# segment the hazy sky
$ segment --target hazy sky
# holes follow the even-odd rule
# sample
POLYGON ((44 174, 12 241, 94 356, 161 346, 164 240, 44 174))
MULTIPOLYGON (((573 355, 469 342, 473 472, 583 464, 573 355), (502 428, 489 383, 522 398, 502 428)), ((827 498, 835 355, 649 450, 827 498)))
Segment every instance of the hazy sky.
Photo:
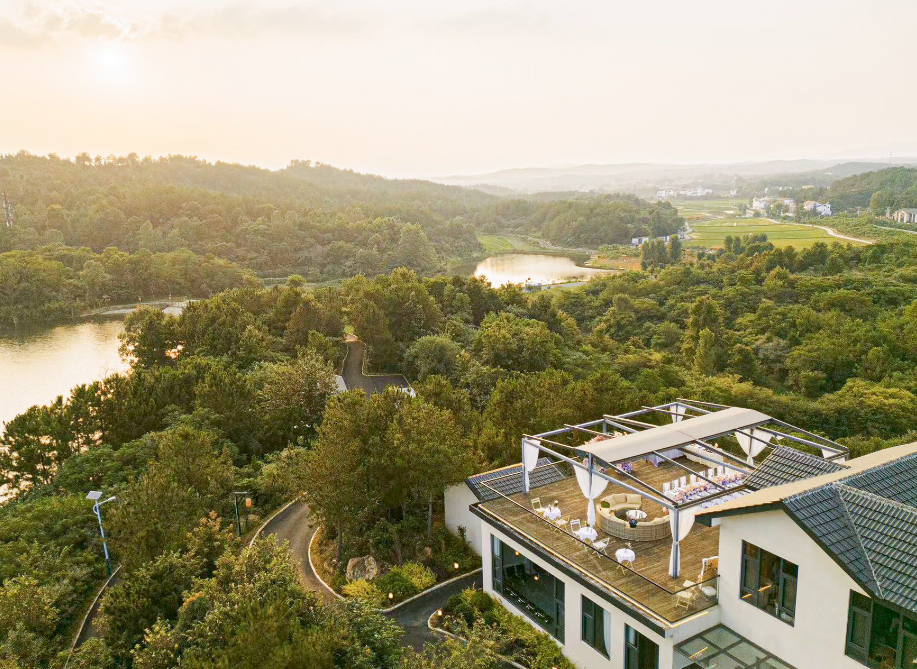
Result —
POLYGON ((0 152, 120 154, 187 154, 277 168, 298 157, 393 176, 421 176, 488 171, 508 167, 643 161, 701 162, 835 156, 858 148, 917 142, 917 47, 912 34, 917 18, 916 0, 695 0, 409 1, 207 0, 36 1, 0 0, 0 69, 4 89, 0 109, 0 152))

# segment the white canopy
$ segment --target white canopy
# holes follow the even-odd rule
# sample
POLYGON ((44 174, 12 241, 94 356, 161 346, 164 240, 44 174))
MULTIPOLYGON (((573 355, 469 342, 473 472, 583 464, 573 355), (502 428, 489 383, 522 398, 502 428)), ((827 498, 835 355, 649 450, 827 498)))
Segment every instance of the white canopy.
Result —
POLYGON ((583 445, 580 450, 591 453, 607 462, 614 462, 645 455, 653 451, 664 450, 708 439, 768 421, 771 417, 756 410, 733 407, 700 416, 684 419, 677 422, 647 429, 622 436, 583 445))

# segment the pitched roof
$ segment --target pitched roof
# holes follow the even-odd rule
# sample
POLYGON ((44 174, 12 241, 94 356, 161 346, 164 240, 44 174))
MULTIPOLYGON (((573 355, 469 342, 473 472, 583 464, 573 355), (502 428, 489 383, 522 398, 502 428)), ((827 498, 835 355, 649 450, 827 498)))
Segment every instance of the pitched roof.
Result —
POLYGON ((846 468, 804 480, 762 489, 738 499, 698 512, 698 516, 715 516, 758 511, 767 508, 781 508, 811 537, 862 587, 873 596, 913 612, 917 609, 917 506, 917 442, 869 454, 849 461, 846 468))
MULTIPOLYGON (((523 485, 522 468, 521 463, 470 476, 465 482, 480 501, 488 501, 503 495, 510 495, 522 492, 523 485)), ((564 479, 566 476, 560 467, 554 465, 552 460, 548 458, 541 458, 537 461, 536 468, 529 474, 531 487, 538 487, 564 479)))
POLYGON ((831 473, 845 469, 843 465, 787 447, 779 446, 762 462, 746 481, 746 485, 753 490, 780 485, 785 483, 802 479, 808 479, 822 474, 831 473))
POLYGON ((861 586, 876 597, 917 613, 917 566, 913 557, 917 554, 917 508, 896 502, 842 483, 836 483, 819 489, 802 494, 785 501, 789 513, 816 541, 822 545, 861 586))
POLYGON ((917 452, 917 442, 884 449, 845 462, 847 468, 834 472, 758 490, 730 501, 710 507, 696 513, 697 517, 714 517, 730 513, 754 511, 756 507, 770 507, 793 495, 881 466, 917 452))

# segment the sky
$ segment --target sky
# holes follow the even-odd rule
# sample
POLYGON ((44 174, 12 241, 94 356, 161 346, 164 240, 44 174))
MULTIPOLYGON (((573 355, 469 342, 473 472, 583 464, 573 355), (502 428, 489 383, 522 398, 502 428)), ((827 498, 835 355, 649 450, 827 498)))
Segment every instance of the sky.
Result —
POLYGON ((278 169, 297 158, 396 177, 479 173, 514 167, 641 162, 701 163, 843 156, 917 143, 917 46, 907 33, 917 22, 915 0, 692 0, 455 1, 131 0, 96 2, 80 0, 0 1, 0 68, 4 89, 0 106, 0 153, 123 155, 182 154, 278 169))

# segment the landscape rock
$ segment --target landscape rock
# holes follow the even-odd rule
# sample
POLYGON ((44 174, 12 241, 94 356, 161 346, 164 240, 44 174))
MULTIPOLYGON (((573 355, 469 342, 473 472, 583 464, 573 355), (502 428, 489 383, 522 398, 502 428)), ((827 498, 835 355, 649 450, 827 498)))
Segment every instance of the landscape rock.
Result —
POLYGON ((379 575, 379 568, 377 563, 371 555, 357 558, 351 558, 348 562, 346 570, 346 577, 348 581, 363 579, 369 581, 371 581, 379 575))

